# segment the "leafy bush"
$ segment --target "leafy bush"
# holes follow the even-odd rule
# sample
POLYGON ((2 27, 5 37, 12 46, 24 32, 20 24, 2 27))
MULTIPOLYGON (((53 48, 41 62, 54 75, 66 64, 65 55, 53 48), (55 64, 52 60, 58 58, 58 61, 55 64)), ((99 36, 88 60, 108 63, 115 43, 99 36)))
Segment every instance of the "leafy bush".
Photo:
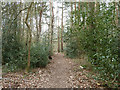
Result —
MULTIPOLYGON (((14 71, 22 69, 25 69, 27 65, 28 52, 25 47, 19 39, 19 38, 11 34, 11 35, 4 36, 3 38, 4 39, 4 37, 7 38, 5 42, 5 39, 3 42, 3 50, 2 48, 3 52, 2 50, 3 56, 3 65, 6 67, 7 71, 14 71)), ((42 44, 36 43, 34 44, 32 44, 31 51, 31 56, 30 60, 31 62, 31 66, 29 67, 33 68, 40 67, 45 67, 49 61, 48 57, 49 55, 49 47, 43 43, 42 44)))
POLYGON ((43 44, 43 45, 38 43, 34 45, 31 47, 31 66, 32 68, 39 67, 44 67, 48 64, 49 60, 48 58, 49 54, 49 50, 48 47, 43 44))
MULTIPOLYGON (((79 52, 84 52, 88 55, 88 59, 91 63, 96 71, 98 71, 102 79, 105 81, 111 82, 111 80, 115 82, 119 81, 120 69, 119 64, 120 66, 120 62, 118 59, 118 29, 116 25, 115 24, 115 14, 113 13, 115 9, 114 5, 115 4, 111 3, 107 6, 105 3, 101 3, 101 8, 96 14, 91 16, 91 14, 92 12, 88 10, 89 16, 87 13, 86 16, 86 23, 87 23, 86 27, 84 23, 79 21, 75 21, 70 29, 68 28, 66 35, 65 33, 66 49, 66 55, 73 57, 74 55, 79 56, 78 53, 79 52), (91 27, 92 25, 92 29, 91 27)), ((80 11, 76 11, 76 13, 79 13, 84 16, 85 12, 80 11)), ((79 18, 77 15, 76 19, 79 20, 79 18)), ((85 8, 86 8, 87 11, 87 5, 85 8)))
POLYGON ((13 71, 19 68, 23 68, 21 69, 25 68, 26 64, 26 59, 25 61, 26 55, 26 51, 25 50, 27 49, 24 49, 22 42, 19 41, 19 37, 16 36, 12 34, 5 36, 3 34, 3 39, 4 39, 6 40, 3 40, 3 44, 2 47, 3 45, 2 51, 3 59, 3 63, 2 64, 7 66, 10 71, 13 71))
MULTIPOLYGON (((30 58, 31 64, 31 68, 38 67, 38 66, 45 67, 48 62, 48 49, 49 47, 42 42, 39 44, 32 45, 37 37, 38 42, 39 42, 38 37, 39 36, 32 35, 34 33, 32 32, 29 32, 28 28, 25 27, 25 22, 21 23, 21 17, 18 18, 18 14, 20 9, 19 8, 19 3, 15 3, 17 2, 13 3, 2 3, 2 10, 3 14, 2 21, 2 50, 3 58, 2 63, 5 68, 6 66, 9 71, 13 71, 21 69, 25 69, 27 65, 28 61, 28 46, 30 38, 30 33, 31 33, 32 36, 31 44, 31 54, 30 58), (23 33, 22 31, 23 29, 23 33), (14 13, 15 12, 17 13, 14 13)), ((28 19, 30 18, 29 16, 28 19)), ((41 37, 40 39, 42 40, 41 37)), ((49 54, 50 56, 50 53, 49 54)))
POLYGON ((71 58, 74 58, 78 56, 77 47, 73 47, 77 45, 74 44, 77 44, 73 42, 75 41, 71 42, 68 44, 67 45, 65 51, 66 49, 66 55, 71 58))

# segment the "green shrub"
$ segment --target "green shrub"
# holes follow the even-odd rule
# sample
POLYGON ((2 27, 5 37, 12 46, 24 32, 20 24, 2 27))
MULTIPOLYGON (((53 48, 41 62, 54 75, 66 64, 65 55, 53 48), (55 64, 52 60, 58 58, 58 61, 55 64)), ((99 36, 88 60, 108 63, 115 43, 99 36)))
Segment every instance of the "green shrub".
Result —
POLYGON ((23 69, 24 67, 25 69, 26 64, 25 57, 26 59, 25 53, 26 55, 26 52, 23 46, 22 42, 20 42, 19 37, 15 36, 17 35, 11 34, 10 34, 6 36, 3 34, 3 40, 2 45, 3 49, 2 47, 2 53, 3 57, 2 64, 6 66, 9 70, 7 71, 14 71, 19 68, 23 69))
MULTIPOLYGON (((67 31, 65 35, 66 47, 66 55, 68 55, 70 57, 76 56, 75 57, 79 56, 78 52, 84 52, 88 55, 88 59, 91 63, 96 71, 100 74, 100 79, 101 77, 104 81, 108 81, 109 82, 114 80, 115 83, 119 81, 118 80, 120 73, 120 67, 119 69, 120 62, 118 59, 118 31, 119 31, 116 25, 115 24, 115 14, 113 13, 115 9, 113 2, 112 4, 111 2, 108 6, 104 3, 101 4, 101 9, 96 14, 91 17, 92 16, 88 15, 86 20, 87 26, 84 25, 83 22, 79 22, 78 24, 74 22, 73 23, 72 27, 67 29, 67 31), (94 28, 91 28, 91 23, 94 28)), ((84 11, 75 11, 81 14, 85 14, 84 11)), ((79 21, 79 17, 75 19, 78 19, 79 21)), ((87 12, 91 13, 90 11, 87 12)), ((87 8, 86 6, 85 8, 87 8)))
POLYGON ((38 43, 34 45, 31 47, 31 66, 32 68, 39 67, 44 67, 48 64, 49 60, 48 58, 49 52, 48 46, 47 48, 43 43, 43 45, 38 43))
MULTIPOLYGON (((8 35, 4 37, 7 38, 6 41, 3 41, 3 47, 2 51, 3 55, 3 65, 6 67, 7 71, 14 71, 22 69, 25 69, 27 65, 28 51, 27 52, 25 46, 22 46, 25 44, 21 44, 23 43, 19 40, 19 38, 11 34, 12 35, 8 35)), ((42 43, 43 44, 36 43, 34 44, 32 44, 31 49, 31 55, 30 59, 31 63, 31 68, 41 67, 45 67, 49 61, 48 57, 49 55, 49 48, 46 44, 42 43)))

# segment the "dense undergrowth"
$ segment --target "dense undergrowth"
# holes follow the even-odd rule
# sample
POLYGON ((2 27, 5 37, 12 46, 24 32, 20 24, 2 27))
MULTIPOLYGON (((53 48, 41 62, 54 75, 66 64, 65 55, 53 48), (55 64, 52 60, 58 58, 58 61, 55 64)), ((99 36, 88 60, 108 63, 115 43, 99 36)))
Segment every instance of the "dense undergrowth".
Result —
MULTIPOLYGON (((29 69, 29 60, 30 62, 30 68, 43 67, 45 67, 49 61, 48 56, 51 56, 52 54, 52 50, 50 47, 50 43, 49 45, 50 40, 47 40, 49 39, 44 37, 49 35, 47 34, 49 33, 45 33, 46 35, 44 36, 40 35, 40 37, 37 30, 36 32, 33 24, 32 26, 32 19, 34 18, 35 14, 33 16, 33 12, 31 12, 35 10, 30 10, 31 14, 29 14, 29 10, 31 7, 24 10, 23 11, 22 10, 21 11, 23 3, 12 2, 10 3, 2 3, 2 57, 3 72, 5 68, 5 71, 14 71, 23 69, 24 71, 28 67, 29 69), (22 15, 23 12, 24 11, 24 18, 22 15), (27 22, 30 22, 28 25, 27 22), (26 22, 25 20, 26 18, 26 22), (34 33, 36 34, 33 34, 34 33)), ((26 5, 30 6, 33 5, 29 3, 26 5)), ((36 8, 32 7, 33 8, 35 9, 36 8)))
MULTIPOLYGON (((120 83, 119 74, 120 76, 120 60, 118 60, 118 36, 119 30, 115 22, 116 20, 116 13, 114 12, 116 7, 115 7, 114 3, 109 3, 109 5, 106 5, 106 3, 100 3, 95 11, 94 7, 89 9, 88 4, 86 3, 84 3, 84 7, 82 11, 77 10, 72 12, 75 17, 70 19, 73 19, 73 23, 71 27, 68 26, 67 28, 67 32, 65 34, 66 50, 65 48, 66 54, 67 56, 73 58, 79 57, 80 55, 84 53, 85 54, 88 56, 88 61, 91 62, 92 65, 94 70, 99 73, 99 80, 101 80, 108 84, 109 87, 114 87, 119 86, 118 83, 120 83), (80 19, 80 15, 82 16, 82 20, 80 19)), ((91 5, 92 5, 94 6, 95 5, 91 3, 91 5)))
MULTIPOLYGON (((7 35, 7 37, 3 35, 3 39, 6 39, 5 42, 3 40, 3 50, 2 48, 3 52, 2 50, 3 56, 3 67, 5 67, 7 71, 14 71, 18 70, 25 69, 27 65, 28 54, 28 50, 26 48, 24 43, 19 40, 19 36, 18 39, 16 36, 12 35, 7 35)), ((48 56, 50 55, 49 48, 47 44, 43 42, 39 43, 35 42, 37 43, 32 43, 31 48, 31 55, 30 53, 31 58, 30 63, 31 63, 30 67, 32 68, 41 67, 45 67, 48 63, 49 61, 48 56)))

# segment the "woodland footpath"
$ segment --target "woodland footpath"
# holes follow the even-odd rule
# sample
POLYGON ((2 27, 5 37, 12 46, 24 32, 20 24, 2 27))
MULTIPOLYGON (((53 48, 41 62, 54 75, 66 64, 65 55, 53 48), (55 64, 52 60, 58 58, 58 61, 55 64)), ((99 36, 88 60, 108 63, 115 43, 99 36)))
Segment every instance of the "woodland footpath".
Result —
POLYGON ((58 53, 53 56, 53 60, 48 64, 46 68, 40 68, 34 69, 28 74, 27 75, 24 71, 13 73, 8 73, 3 76, 3 78, 5 78, 2 83, 3 83, 3 88, 35 88, 99 88, 97 87, 102 88, 98 82, 88 75, 89 72, 91 72, 85 69, 81 68, 80 68, 78 64, 73 62, 73 61, 67 58, 65 58, 63 54, 59 53, 58 55, 58 53))
POLYGON ((20 2, 1 2, 2 12, 2 78, 2 85, 4 88, 13 87, 11 88, 18 87, 44 87, 42 88, 49 87, 56 87, 54 88, 61 87, 59 88, 66 87, 75 87, 79 88, 94 87, 98 88, 102 87, 107 87, 116 88, 120 87, 120 43, 119 45, 120 39, 120 2, 109 2, 109 0, 104 2, 100 1, 92 2, 83 2, 79 0, 79 2, 64 2, 59 2, 55 1, 55 2, 50 1, 42 2, 43 1, 35 2, 23 2, 24 0, 20 2))

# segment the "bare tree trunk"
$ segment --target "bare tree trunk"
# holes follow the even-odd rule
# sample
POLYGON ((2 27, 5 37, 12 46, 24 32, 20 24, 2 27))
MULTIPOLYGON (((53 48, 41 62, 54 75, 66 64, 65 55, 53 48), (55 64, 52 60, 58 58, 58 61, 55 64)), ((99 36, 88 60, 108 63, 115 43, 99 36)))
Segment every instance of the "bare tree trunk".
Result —
MULTIPOLYGON (((27 29, 26 34, 26 38, 25 42, 26 46, 26 52, 28 49, 28 43, 29 35, 29 31, 27 29)), ((26 12, 24 10, 24 22, 26 25, 26 20, 25 16, 26 12)), ((25 6, 26 8, 26 3, 25 6)), ((24 35, 25 35, 25 34, 24 33, 24 35)), ((26 59, 27 59, 27 58, 26 57, 26 59)))
POLYGON ((28 61, 27 65, 26 72, 28 72, 30 67, 30 54, 31 42, 32 37, 31 33, 31 29, 30 26, 27 21, 28 21, 29 14, 32 6, 33 2, 32 2, 29 7, 27 13, 26 20, 25 21, 27 28, 28 26, 29 34, 30 37, 29 38, 29 42, 28 45, 29 43, 28 52, 28 61))
POLYGON ((73 5, 71 1, 71 28, 73 24, 73 13, 72 15, 73 9, 73 5))
POLYGON ((53 37, 53 28, 54 24, 53 26, 54 18, 53 5, 52 7, 52 18, 51 31, 51 45, 52 47, 53 37))
MULTIPOLYGON (((80 8, 81 4, 80 0, 79 0, 78 5, 78 9, 80 14, 80 8)), ((78 21, 79 26, 81 23, 81 19, 80 15, 76 14, 79 16, 78 21)))
POLYGON ((76 0, 75 1, 75 23, 76 21, 76 0))
POLYGON ((59 31, 59 16, 58 18, 58 54, 60 51, 60 42, 59 31))
POLYGON ((63 35, 62 37, 63 29, 63 2, 62 5, 62 14, 61 27, 61 51, 63 51, 63 35))
POLYGON ((120 0, 118 3, 118 26, 120 29, 120 0))
POLYGON ((80 12, 80 0, 79 1, 78 9, 80 12))
POLYGON ((38 23, 37 10, 36 3, 35 5, 35 15, 36 23, 37 35, 37 43, 39 40, 39 34, 38 23))
MULTIPOLYGON (((16 13, 18 10, 17 5, 18 4, 14 3, 14 8, 16 13)), ((13 32, 16 37, 17 34, 17 29, 14 30, 16 31, 13 32)), ((16 23, 16 27, 18 26, 18 22, 17 24, 18 20, 16 20, 14 26, 16 23)), ((15 15, 14 19, 17 15, 17 13, 13 14, 15 15)), ((18 32, 18 34, 19 34, 19 33, 18 32)))
MULTIPOLYGON (((120 2, 119 0, 118 11, 118 25, 120 31, 120 2)), ((118 39, 119 41, 117 42, 120 42, 120 32, 118 30, 119 34, 118 32, 119 36, 118 39)), ((118 51, 120 52, 120 44, 118 45, 119 49, 118 51)), ((120 79, 119 77, 118 80, 119 84, 120 83, 120 79)), ((120 60, 120 53, 118 57, 120 60)), ((119 72, 119 76, 120 78, 120 73, 119 72)), ((119 62, 120 64, 120 61, 119 62)))
MULTIPOLYGON (((22 29, 23 33, 22 31, 22 37, 24 37, 25 25, 25 11, 23 11, 23 21, 22 19, 23 23, 23 31, 22 29)), ((23 3, 23 7, 24 9, 24 5, 23 3)))
POLYGON ((42 18, 43 8, 43 4, 42 2, 42 7, 39 14, 40 19, 39 20, 39 36, 38 39, 40 37, 41 31, 41 26, 42 18))
POLYGON ((51 55, 52 48, 53 36, 53 26, 54 18, 53 5, 52 6, 53 2, 50 1, 50 53, 51 55))
POLYGON ((76 10, 76 0, 75 1, 75 12, 76 10))
MULTIPOLYGON (((30 24, 31 28, 30 26, 31 32, 30 31, 31 36, 31 40, 32 40, 32 35, 34 30, 33 19, 33 8, 31 8, 30 19, 30 24)), ((33 3, 33 5, 34 5, 34 4, 33 3)), ((33 41, 31 41, 31 42, 32 42, 33 41)))
MULTIPOLYGON (((2 77, 2 65, 4 62, 3 58, 2 57, 2 35, 4 35, 4 33, 2 33, 2 27, 1 29, 2 25, 2 22, 0 21, 0 47, 1 45, 0 50, 0 69, 1 69, 0 73, 0 77, 2 77)), ((0 2, 0 20, 3 20, 2 19, 2 11, 1 13, 2 9, 2 2, 0 2)))
MULTIPOLYGON (((52 4, 51 0, 50 1, 50 26, 49 30, 50 28, 49 33, 51 34, 49 34, 51 38, 52 25, 52 4)), ((50 37, 50 47, 51 45, 52 47, 52 42, 51 41, 52 41, 50 37)))
MULTIPOLYGON (((22 27, 21 23, 22 19, 21 16, 22 18, 22 14, 21 12, 19 18, 20 22, 19 20, 19 25, 20 29, 19 27, 19 32, 18 32, 20 40, 21 42, 22 38, 20 38, 22 35, 21 30, 22 32, 22 27)), ((23 9, 22 8, 22 3, 20 1, 20 6, 19 10, 23 9)))
POLYGON ((46 23, 48 26, 48 35, 47 33, 48 41, 48 46, 50 44, 49 40, 50 42, 50 23, 47 22, 47 18, 45 18, 46 22, 46 23))

